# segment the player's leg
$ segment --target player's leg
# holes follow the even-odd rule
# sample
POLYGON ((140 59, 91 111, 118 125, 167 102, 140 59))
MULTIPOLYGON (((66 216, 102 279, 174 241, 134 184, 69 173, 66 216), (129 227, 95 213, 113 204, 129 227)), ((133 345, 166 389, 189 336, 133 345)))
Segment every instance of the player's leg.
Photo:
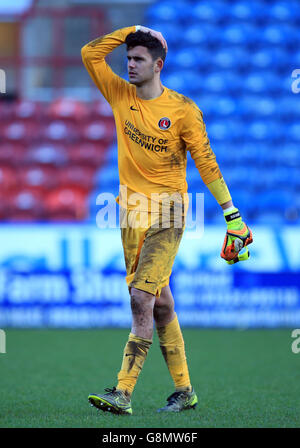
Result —
POLYGON ((136 288, 131 286, 131 282, 135 278, 136 270, 140 260, 140 256, 144 245, 146 232, 149 226, 149 217, 147 213, 137 215, 133 212, 129 212, 127 215, 129 225, 122 229, 122 240, 123 244, 127 276, 126 280, 129 287, 130 295, 132 318, 132 322, 131 331, 123 353, 123 358, 121 368, 118 374, 118 382, 117 389, 123 391, 127 396, 131 396, 150 347, 152 343, 153 331, 153 311, 155 296, 153 292, 144 290, 144 284, 140 285, 136 288), (138 227, 136 225, 136 219, 140 219, 138 227))
POLYGON ((118 382, 117 389, 123 391, 128 397, 132 394, 152 342, 153 332, 153 310, 155 298, 152 294, 132 287, 130 292, 131 298, 132 322, 131 332, 124 349, 121 369, 118 374, 118 382))
MULTIPOLYGON (((153 325, 153 317, 154 295, 150 293, 134 288, 130 288, 132 316, 132 328, 124 348, 121 368, 118 374, 118 385, 112 389, 107 389, 108 393, 99 395, 93 394, 89 396, 90 403, 103 411, 107 411, 119 414, 131 414, 132 412, 130 399, 136 383, 149 349, 152 343, 153 325)), ((127 275, 126 279, 128 286, 134 277, 145 235, 147 228, 135 228, 132 226, 121 226, 121 232, 127 275)), ((126 210, 122 210, 122 218, 127 220, 128 214, 126 210)))
POLYGON ((108 389, 108 393, 101 395, 93 394, 89 396, 90 403, 103 411, 107 411, 119 414, 132 414, 131 403, 131 396, 132 394, 152 342, 153 330, 153 311, 155 296, 146 292, 132 288, 131 289, 132 328, 123 352, 123 356, 121 368, 118 374, 118 382, 117 387, 110 390, 108 389))
POLYGON ((175 387, 175 392, 168 399, 167 405, 163 408, 158 411, 171 411, 176 412, 195 407, 197 403, 197 397, 191 386, 187 362, 186 358, 184 341, 178 320, 174 308, 174 300, 169 285, 161 289, 161 296, 156 299, 154 310, 154 317, 161 350, 173 380, 175 387))
POLYGON ((123 235, 127 238, 123 238, 127 271, 129 273, 128 278, 132 279, 129 285, 131 293, 132 327, 128 342, 125 347, 121 369, 118 375, 118 383, 117 388, 127 394, 132 394, 137 379, 147 355, 150 346, 152 342, 153 330, 153 312, 155 301, 155 297, 160 295, 163 282, 167 283, 175 256, 177 251, 182 234, 182 229, 172 228, 150 227, 133 245, 135 231, 131 236, 131 230, 124 230, 123 235), (138 263, 130 254, 132 247, 141 248, 138 254, 138 263), (140 243, 142 237, 142 246, 140 243))

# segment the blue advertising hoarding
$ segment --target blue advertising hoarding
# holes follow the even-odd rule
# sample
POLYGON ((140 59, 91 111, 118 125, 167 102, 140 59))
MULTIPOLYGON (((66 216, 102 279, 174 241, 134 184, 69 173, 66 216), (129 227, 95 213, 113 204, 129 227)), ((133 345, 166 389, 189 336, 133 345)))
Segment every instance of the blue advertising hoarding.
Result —
MULTIPOLYGON (((125 280, 125 270, 119 229, 99 229, 94 225, 27 225, 14 226, 2 225, 0 229, 0 327, 34 327, 85 328, 107 326, 130 327, 131 317, 128 292, 125 280)), ((255 242, 250 247, 251 259, 229 267, 219 256, 225 229, 221 226, 206 226, 203 235, 186 230, 175 261, 171 282, 177 313, 182 324, 186 326, 251 328, 256 327, 300 327, 300 231, 293 227, 283 227, 278 230, 255 225, 255 242)))

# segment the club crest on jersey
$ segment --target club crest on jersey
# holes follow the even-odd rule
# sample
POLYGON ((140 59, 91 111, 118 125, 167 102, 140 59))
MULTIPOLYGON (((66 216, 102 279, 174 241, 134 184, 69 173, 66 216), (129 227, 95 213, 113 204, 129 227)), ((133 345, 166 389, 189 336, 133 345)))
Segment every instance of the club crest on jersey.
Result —
POLYGON ((158 125, 161 130, 166 130, 170 128, 171 124, 171 120, 168 117, 164 117, 159 120, 158 125))

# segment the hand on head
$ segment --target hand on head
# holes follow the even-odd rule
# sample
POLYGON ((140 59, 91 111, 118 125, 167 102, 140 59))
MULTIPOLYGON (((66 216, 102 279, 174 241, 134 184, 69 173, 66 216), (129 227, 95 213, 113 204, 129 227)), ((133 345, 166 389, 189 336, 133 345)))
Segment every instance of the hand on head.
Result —
POLYGON ((167 54, 168 48, 167 43, 163 36, 161 32, 157 31, 154 30, 144 26, 140 26, 139 30, 146 33, 150 33, 153 37, 157 38, 161 43, 167 54))

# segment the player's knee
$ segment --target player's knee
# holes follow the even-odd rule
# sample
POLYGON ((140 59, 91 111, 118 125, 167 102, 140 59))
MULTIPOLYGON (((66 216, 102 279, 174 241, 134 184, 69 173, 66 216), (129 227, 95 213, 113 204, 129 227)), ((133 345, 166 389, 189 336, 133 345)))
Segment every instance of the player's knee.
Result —
POLYGON ((153 309, 154 297, 154 296, 144 291, 138 290, 134 288, 132 288, 130 293, 131 299, 131 309, 134 314, 141 314, 153 309))
POLYGON ((154 320, 155 318, 156 323, 160 325, 160 324, 165 323, 165 322, 170 320, 173 315, 174 311, 174 303, 170 302, 171 301, 165 302, 161 302, 157 301, 155 304, 153 312, 154 320))

